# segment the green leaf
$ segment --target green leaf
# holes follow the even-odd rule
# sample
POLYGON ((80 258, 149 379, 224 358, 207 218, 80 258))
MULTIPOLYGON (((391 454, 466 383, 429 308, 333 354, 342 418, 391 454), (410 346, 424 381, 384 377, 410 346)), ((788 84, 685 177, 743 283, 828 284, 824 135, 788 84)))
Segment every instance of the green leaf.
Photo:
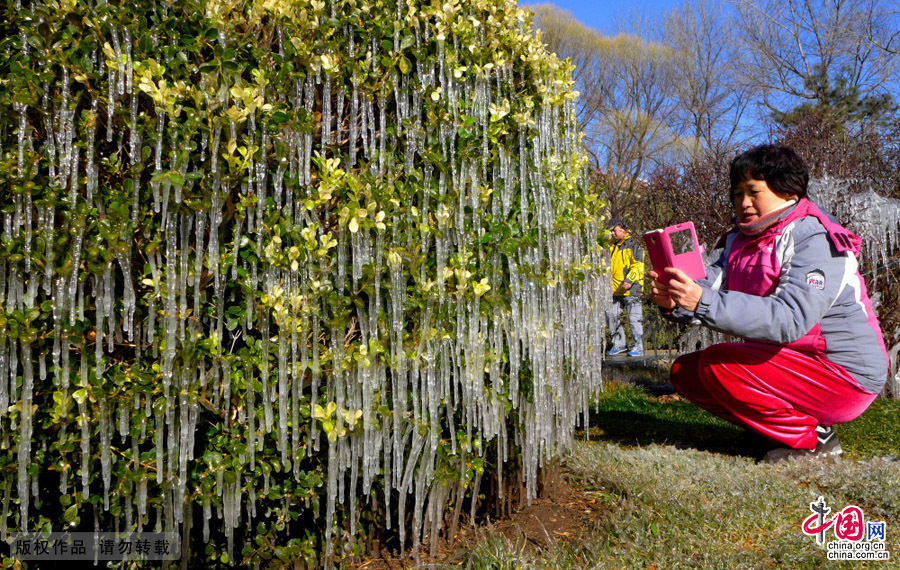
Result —
POLYGON ((411 64, 408 58, 401 56, 398 61, 398 67, 401 72, 405 75, 411 71, 411 64))
POLYGON ((83 388, 78 390, 72 394, 73 400, 74 398, 79 405, 83 405, 87 395, 87 391, 83 388))
POLYGON ((181 174, 175 171, 169 171, 166 176, 172 183, 178 186, 183 186, 185 181, 181 174))

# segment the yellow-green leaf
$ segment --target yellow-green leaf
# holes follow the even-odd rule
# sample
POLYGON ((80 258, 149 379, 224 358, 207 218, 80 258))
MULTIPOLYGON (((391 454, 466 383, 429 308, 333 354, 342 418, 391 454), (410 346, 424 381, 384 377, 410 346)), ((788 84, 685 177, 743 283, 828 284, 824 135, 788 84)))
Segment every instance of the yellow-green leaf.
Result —
POLYGON ((398 63, 398 68, 404 75, 409 73, 411 69, 411 64, 409 60, 404 56, 400 56, 398 63))

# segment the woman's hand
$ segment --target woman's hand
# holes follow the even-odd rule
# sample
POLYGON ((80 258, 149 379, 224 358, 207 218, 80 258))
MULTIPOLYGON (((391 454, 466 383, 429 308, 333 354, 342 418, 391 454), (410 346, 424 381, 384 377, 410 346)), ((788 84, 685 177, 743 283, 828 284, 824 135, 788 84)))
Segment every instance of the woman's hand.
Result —
POLYGON ((692 312, 697 309, 703 289, 682 271, 676 268, 670 267, 663 270, 671 276, 668 284, 663 284, 657 280, 660 275, 654 271, 648 272, 652 279, 652 299, 654 303, 666 309, 673 309, 676 305, 692 312))
POLYGON ((669 310, 673 309, 676 305, 676 304, 669 294, 667 286, 657 281, 659 274, 652 270, 647 273, 652 278, 651 287, 652 294, 651 299, 654 303, 663 308, 669 310))

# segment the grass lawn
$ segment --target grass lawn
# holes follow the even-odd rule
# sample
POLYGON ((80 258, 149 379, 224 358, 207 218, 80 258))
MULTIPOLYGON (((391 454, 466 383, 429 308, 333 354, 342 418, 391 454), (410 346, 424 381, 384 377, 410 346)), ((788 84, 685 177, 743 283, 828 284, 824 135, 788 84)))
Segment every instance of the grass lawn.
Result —
MULTIPOLYGON (((773 445, 674 396, 658 395, 638 386, 608 383, 591 419, 588 440, 579 442, 561 464, 572 493, 586 506, 580 530, 571 539, 540 548, 514 546, 509 540, 494 538, 485 541, 451 566, 474 568, 633 568, 656 569, 681 568, 900 568, 900 462, 893 460, 900 457, 900 401, 879 399, 860 418, 836 428, 846 455, 841 459, 794 461, 771 465, 756 462, 773 445), (817 546, 815 537, 802 533, 802 521, 813 514, 809 505, 821 496, 831 511, 826 520, 852 504, 861 508, 866 522, 885 522, 887 562, 848 562, 828 561, 825 548, 817 546)), ((824 533, 825 544, 837 539, 832 528, 824 533)))

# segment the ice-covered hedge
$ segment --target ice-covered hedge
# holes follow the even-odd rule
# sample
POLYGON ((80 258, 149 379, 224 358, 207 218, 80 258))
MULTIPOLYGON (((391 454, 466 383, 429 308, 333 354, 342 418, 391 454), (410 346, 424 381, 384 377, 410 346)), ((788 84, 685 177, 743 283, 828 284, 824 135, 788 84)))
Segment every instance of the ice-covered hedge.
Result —
POLYGON ((498 499, 509 481, 534 496, 539 468, 566 447, 599 379, 603 326, 597 223, 601 202, 587 190, 568 67, 547 53, 512 0, 433 1, 377 0, 1 1, 0 20, 0 533, 42 529, 167 531, 180 533, 196 559, 268 564, 298 558, 315 564, 360 548, 359 533, 415 547, 423 537, 451 534, 463 510, 472 515, 498 499))

